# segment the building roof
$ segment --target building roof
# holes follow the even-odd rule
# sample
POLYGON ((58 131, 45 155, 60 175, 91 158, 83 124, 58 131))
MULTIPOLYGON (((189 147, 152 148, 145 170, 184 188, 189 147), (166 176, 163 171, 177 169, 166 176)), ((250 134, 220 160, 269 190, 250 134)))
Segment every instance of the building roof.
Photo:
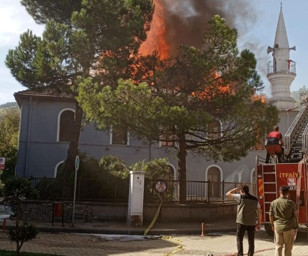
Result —
POLYGON ((274 44, 274 48, 289 48, 289 44, 288 40, 287 33, 285 25, 284 17, 283 15, 282 8, 281 6, 276 32, 274 44))
POLYGON ((21 91, 14 93, 14 96, 19 106, 23 105, 22 104, 22 99, 27 99, 31 97, 48 99, 51 100, 56 100, 58 101, 67 100, 71 101, 74 100, 74 96, 73 96, 72 92, 68 91, 59 90, 59 88, 52 86, 48 86, 44 87, 40 87, 32 89, 21 91))

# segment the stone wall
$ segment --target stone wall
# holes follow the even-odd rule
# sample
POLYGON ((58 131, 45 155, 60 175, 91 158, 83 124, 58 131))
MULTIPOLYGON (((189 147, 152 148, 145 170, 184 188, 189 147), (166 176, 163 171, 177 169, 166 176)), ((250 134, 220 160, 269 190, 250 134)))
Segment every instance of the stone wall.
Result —
MULTIPOLYGON (((175 222, 206 221, 221 220, 227 218, 235 218, 236 212, 236 204, 228 203, 222 203, 218 204, 163 204, 158 220, 160 222, 175 222)), ((75 221, 126 221, 127 215, 127 203, 106 203, 84 202, 82 203, 76 203, 75 217, 75 221)), ((24 201, 22 206, 23 212, 23 219, 30 221, 51 221, 53 212, 55 213, 55 219, 57 219, 57 213, 61 215, 63 210, 54 202, 42 201, 24 201)), ((150 222, 157 211, 158 205, 150 205, 146 204, 144 207, 144 214, 143 218, 145 222, 150 222)), ((62 202, 59 204, 63 205, 64 221, 69 223, 72 219, 72 202, 62 202)))

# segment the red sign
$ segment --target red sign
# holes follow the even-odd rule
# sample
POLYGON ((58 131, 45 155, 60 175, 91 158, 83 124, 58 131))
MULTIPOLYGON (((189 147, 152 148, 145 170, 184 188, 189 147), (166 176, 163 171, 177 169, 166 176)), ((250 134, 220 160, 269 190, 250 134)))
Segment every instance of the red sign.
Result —
POLYGON ((0 170, 4 170, 5 166, 5 158, 4 157, 0 157, 0 170))

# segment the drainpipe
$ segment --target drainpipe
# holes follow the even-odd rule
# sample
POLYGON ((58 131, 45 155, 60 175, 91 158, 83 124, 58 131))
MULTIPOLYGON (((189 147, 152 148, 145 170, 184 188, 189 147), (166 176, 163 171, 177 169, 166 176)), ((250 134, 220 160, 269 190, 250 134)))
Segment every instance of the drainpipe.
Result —
POLYGON ((30 96, 29 108, 28 119, 27 136, 27 143, 26 150, 25 165, 24 176, 27 177, 28 177, 28 170, 29 152, 30 144, 31 130, 32 112, 32 96, 30 96))
POLYGON ((149 141, 148 149, 149 157, 149 161, 153 160, 152 159, 152 143, 150 139, 149 141))

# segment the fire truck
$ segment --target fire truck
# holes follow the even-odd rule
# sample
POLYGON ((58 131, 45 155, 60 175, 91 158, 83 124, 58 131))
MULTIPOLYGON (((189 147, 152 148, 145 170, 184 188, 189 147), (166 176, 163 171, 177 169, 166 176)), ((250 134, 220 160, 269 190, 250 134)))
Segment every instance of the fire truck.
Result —
MULTIPOLYGON (((284 136, 284 155, 279 162, 277 158, 271 151, 271 163, 265 163, 264 158, 257 157, 257 195, 262 211, 262 221, 268 234, 272 234, 272 231, 269 219, 269 211, 271 202, 279 197, 279 186, 286 185, 290 187, 290 198, 298 205, 298 223, 307 225, 308 221, 308 158, 305 153, 308 152, 308 107, 304 108, 298 113, 293 122, 284 136)), ((271 150, 267 148, 267 152, 270 152, 271 150)))
POLYGON ((270 234, 272 231, 269 219, 269 213, 270 205, 272 201, 279 197, 279 190, 280 186, 285 185, 290 186, 290 197, 298 206, 298 222, 301 224, 308 224, 308 207, 307 209, 308 201, 308 159, 304 158, 303 160, 298 163, 281 163, 265 164, 261 163, 257 164, 257 169, 258 199, 261 206, 262 212, 262 223, 264 224, 266 232, 270 234))

